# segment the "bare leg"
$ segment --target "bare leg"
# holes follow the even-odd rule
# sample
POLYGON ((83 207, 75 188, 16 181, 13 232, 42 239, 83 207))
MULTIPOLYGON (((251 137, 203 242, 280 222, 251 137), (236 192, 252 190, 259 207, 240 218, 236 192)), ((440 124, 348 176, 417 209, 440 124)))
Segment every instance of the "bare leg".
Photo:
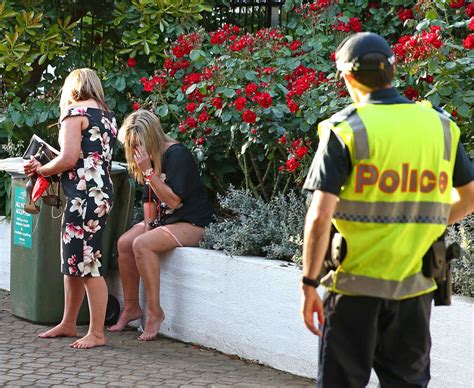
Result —
POLYGON ((70 345, 71 347, 79 349, 86 349, 105 345, 106 341, 104 333, 104 325, 108 296, 108 292, 106 283, 104 277, 100 276, 101 277, 88 277, 84 278, 84 283, 88 299, 90 317, 90 321, 88 333, 83 337, 70 345))
POLYGON ((64 279, 64 294, 65 298, 64 303, 64 311, 62 320, 58 325, 51 329, 38 335, 41 338, 68 337, 73 337, 77 335, 77 328, 76 323, 80 308, 84 298, 84 279, 80 277, 66 276, 65 274, 64 279))
MULTIPOLYGON (((159 254, 169 250, 177 246, 177 242, 170 234, 159 228, 157 228, 146 233, 136 238, 133 243, 133 248, 138 270, 143 280, 147 298, 147 311, 144 331, 138 340, 148 341, 155 339, 159 332, 161 324, 165 317, 164 311, 162 310, 160 302, 160 261, 159 254)), ((190 246, 196 245, 202 237, 203 229, 187 223, 176 223, 176 224, 166 226, 178 239, 183 245, 190 246)))
POLYGON ((124 329, 127 324, 131 321, 141 318, 143 314, 139 304, 139 284, 140 276, 136 264, 132 246, 134 239, 145 232, 145 226, 141 223, 133 227, 120 237, 118 244, 118 257, 120 276, 124 294, 124 308, 116 324, 108 328, 109 331, 120 331, 124 329))

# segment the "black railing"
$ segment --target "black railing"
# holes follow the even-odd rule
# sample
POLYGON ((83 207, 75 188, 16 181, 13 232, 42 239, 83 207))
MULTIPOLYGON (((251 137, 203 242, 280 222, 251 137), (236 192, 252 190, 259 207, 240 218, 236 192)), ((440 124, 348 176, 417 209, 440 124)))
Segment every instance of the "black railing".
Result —
POLYGON ((223 4, 216 4, 212 13, 204 15, 203 23, 206 30, 213 30, 217 29, 226 23, 236 25, 244 28, 249 31, 254 31, 264 27, 276 27, 281 25, 284 14, 283 10, 284 0, 230 0, 227 5, 223 4))

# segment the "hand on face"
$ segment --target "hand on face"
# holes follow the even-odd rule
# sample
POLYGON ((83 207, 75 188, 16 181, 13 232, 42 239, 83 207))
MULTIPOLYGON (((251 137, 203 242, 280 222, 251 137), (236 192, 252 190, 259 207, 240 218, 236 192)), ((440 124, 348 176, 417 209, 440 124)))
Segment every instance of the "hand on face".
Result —
POLYGON ((142 172, 144 172, 150 168, 151 168, 151 164, 150 157, 146 150, 142 145, 139 145, 134 148, 134 157, 137 164, 139 168, 142 172))
POLYGON ((30 160, 24 162, 24 166, 23 164, 25 174, 31 177, 32 176, 36 174, 38 169, 43 165, 38 161, 32 156, 31 155, 30 160))

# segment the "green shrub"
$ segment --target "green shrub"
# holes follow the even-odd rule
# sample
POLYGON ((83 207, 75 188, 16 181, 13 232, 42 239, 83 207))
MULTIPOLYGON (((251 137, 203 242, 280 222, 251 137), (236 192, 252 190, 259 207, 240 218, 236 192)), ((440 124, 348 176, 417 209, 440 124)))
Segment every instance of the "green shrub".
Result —
POLYGON ((220 222, 212 224, 206 229, 201 247, 222 250, 231 255, 253 255, 264 256, 271 259, 290 260, 301 263, 302 234, 306 209, 304 198, 294 192, 284 195, 275 196, 270 202, 265 202, 261 199, 257 199, 248 191, 230 187, 225 195, 218 195, 219 204, 225 213, 231 213, 220 222))
POLYGON ((448 227, 448 235, 447 239, 448 243, 457 242, 461 248, 461 257, 452 261, 453 279, 453 289, 455 293, 467 296, 474 297, 474 246, 473 242, 474 236, 474 215, 470 215, 464 219, 457 225, 448 227))

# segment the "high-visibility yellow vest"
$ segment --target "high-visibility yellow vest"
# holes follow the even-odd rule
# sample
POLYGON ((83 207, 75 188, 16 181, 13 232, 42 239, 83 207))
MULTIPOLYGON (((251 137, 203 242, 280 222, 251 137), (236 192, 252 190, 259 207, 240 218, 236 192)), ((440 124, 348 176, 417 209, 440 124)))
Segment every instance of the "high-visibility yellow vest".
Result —
POLYGON ((322 281, 333 292, 353 295, 365 295, 397 300, 425 294, 436 289, 435 281, 422 275, 422 258, 432 244, 446 230, 450 209, 453 171, 460 132, 455 123, 450 120, 447 114, 436 111, 429 103, 415 104, 395 104, 391 105, 362 103, 352 105, 344 115, 322 122, 318 128, 321 138, 334 131, 349 149, 352 165, 352 171, 342 188, 332 222, 347 242, 347 254, 340 266, 322 281))

